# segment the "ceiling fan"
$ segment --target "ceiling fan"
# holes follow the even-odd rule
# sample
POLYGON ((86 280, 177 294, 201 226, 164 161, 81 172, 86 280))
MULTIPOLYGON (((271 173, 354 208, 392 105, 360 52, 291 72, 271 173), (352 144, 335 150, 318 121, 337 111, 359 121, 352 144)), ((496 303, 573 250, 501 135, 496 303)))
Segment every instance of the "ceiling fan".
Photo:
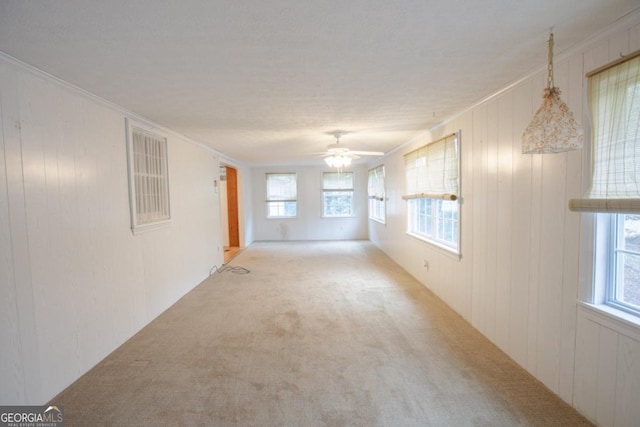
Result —
POLYGON ((323 155, 327 164, 331 167, 335 167, 339 168, 350 165, 352 159, 356 159, 362 156, 381 156, 385 153, 374 151, 359 151, 351 150, 344 145, 340 144, 340 138, 346 133, 342 131, 336 131, 331 134, 336 138, 336 144, 330 144, 327 148, 327 152, 323 155))

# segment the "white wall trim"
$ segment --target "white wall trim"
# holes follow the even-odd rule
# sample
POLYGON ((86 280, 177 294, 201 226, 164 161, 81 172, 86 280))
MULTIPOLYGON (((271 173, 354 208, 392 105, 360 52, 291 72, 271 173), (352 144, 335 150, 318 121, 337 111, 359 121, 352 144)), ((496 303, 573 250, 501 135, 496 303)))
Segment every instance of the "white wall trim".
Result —
MULTIPOLYGON (((390 155, 405 148, 417 139, 431 134, 437 130, 446 126, 450 123, 481 105, 486 103, 500 96, 521 84, 533 78, 537 74, 546 72, 547 64, 512 82, 503 88, 483 98, 475 103, 456 113, 447 117, 442 121, 425 130, 420 132, 407 141, 389 151, 382 157, 377 159, 386 159, 390 155)), ((635 24, 640 17, 640 6, 633 11, 620 18, 607 27, 595 33, 583 41, 562 52, 554 57, 554 62, 560 62, 569 58, 576 54, 580 54, 599 42, 606 39, 615 33, 628 28, 635 24)), ((369 166, 373 164, 370 161, 369 166)))
MULTIPOLYGON (((367 164, 369 168, 376 164, 381 163, 391 155, 397 152, 402 150, 417 140, 424 137, 431 137, 431 129, 427 129, 421 131, 410 139, 409 140, 394 148, 381 157, 377 157, 375 162, 371 162, 367 164)), ((437 128, 440 124, 436 126, 437 128)))
MULTIPOLYGON (((625 15, 581 42, 574 45, 570 48, 558 54, 554 55, 554 62, 558 63, 571 57, 577 54, 581 54, 597 43, 608 38, 615 33, 629 28, 635 24, 640 17, 640 5, 639 7, 625 15)), ((540 73, 546 73, 547 65, 545 65, 516 80, 494 93, 489 95, 468 107, 446 118, 441 122, 428 129, 432 132, 445 126, 473 109, 494 99, 513 89, 515 87, 531 79, 536 75, 540 73)), ((624 54, 630 52, 620 52, 624 54)))

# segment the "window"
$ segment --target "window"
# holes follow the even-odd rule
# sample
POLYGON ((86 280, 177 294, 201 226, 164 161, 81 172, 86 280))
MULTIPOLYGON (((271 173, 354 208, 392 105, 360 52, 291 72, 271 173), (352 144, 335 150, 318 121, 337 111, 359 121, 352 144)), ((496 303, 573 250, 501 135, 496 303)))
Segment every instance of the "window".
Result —
POLYGON ((454 249, 457 248, 458 236, 458 201, 424 198, 408 199, 409 207, 409 229, 411 233, 427 238, 454 249))
POLYGON ((297 217, 297 178, 295 173, 266 173, 266 196, 267 218, 276 218, 297 217))
POLYGON ((411 152, 405 155, 407 194, 402 198, 407 200, 408 224, 408 233, 414 236, 459 254, 459 203, 458 199, 459 185, 459 133, 455 133, 411 152))
POLYGON ((127 121, 128 137, 128 158, 131 222, 132 231, 140 230, 170 221, 169 185, 167 151, 167 142, 166 138, 150 132, 127 121))
POLYGON ((606 297, 608 303, 624 310, 640 313, 640 215, 628 214, 617 214, 613 220, 612 262, 613 266, 609 270, 613 277, 609 277, 610 283, 606 297))
POLYGON ((591 188, 586 199, 572 199, 568 205, 572 211, 597 212, 596 221, 595 246, 596 251, 592 303, 598 304, 602 303, 640 316, 640 55, 634 55, 588 74, 588 96, 592 125, 592 159, 593 171, 591 188))
POLYGON ((384 223, 386 219, 385 198, 384 166, 381 165, 369 170, 368 179, 369 216, 369 218, 384 223))
POLYGON ((323 172, 323 217, 346 217, 353 216, 353 172, 323 172))

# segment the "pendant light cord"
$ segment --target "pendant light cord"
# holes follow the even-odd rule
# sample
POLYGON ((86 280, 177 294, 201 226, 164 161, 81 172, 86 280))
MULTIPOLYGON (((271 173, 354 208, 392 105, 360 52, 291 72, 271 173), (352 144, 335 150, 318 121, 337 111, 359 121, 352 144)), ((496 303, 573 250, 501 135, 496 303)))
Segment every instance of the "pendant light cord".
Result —
POLYGON ((550 89, 554 88, 553 69, 553 47, 554 43, 553 32, 551 32, 550 35, 548 43, 548 88, 550 89))

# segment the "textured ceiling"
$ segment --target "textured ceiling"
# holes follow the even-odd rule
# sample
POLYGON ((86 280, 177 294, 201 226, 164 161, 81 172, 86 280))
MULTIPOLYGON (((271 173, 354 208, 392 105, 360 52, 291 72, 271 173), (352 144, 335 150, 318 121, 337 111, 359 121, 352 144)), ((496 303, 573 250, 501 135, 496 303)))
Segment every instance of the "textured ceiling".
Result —
POLYGON ((331 132, 339 129, 350 132, 341 141, 353 150, 387 151, 532 71, 545 67, 548 28, 555 27, 556 55, 640 6, 640 0, 328 0, 318 1, 270 0, 134 0, 66 0, 44 1, 0 0, 0 50, 14 57, 209 146, 230 157, 249 164, 293 164, 322 161, 313 156, 334 142, 331 132))

